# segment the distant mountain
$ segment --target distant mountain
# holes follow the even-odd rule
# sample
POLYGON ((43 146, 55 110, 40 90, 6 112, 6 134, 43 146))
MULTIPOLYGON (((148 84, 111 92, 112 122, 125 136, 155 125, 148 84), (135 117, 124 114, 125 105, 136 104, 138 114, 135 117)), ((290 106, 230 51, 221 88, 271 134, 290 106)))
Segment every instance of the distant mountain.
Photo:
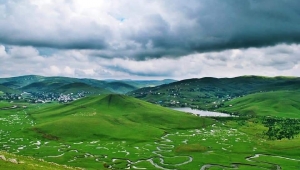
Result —
MULTIPOLYGON (((174 80, 152 80, 146 81, 136 80, 138 81, 132 80, 104 80, 106 81, 100 80, 82 78, 84 79, 77 78, 63 77, 46 77, 33 75, 24 76, 7 78, 0 78, 0 85, 4 86, 11 89, 16 90, 31 92, 52 92, 54 91, 59 92, 64 91, 58 89, 63 86, 68 87, 72 87, 74 92, 74 84, 70 85, 73 83, 84 83, 85 85, 81 84, 81 85, 77 84, 76 88, 78 91, 82 88, 81 90, 90 91, 102 91, 105 93, 115 93, 124 94, 131 91, 142 87, 146 87, 164 84, 170 82, 174 82, 174 80), (89 87, 85 86, 89 84, 89 87), (66 85, 71 84, 68 86, 66 85)), ((68 91, 66 90, 63 92, 65 93, 68 91)))
POLYGON ((295 90, 300 88, 300 78, 294 77, 272 77, 250 76, 240 76, 242 77, 228 78, 213 78, 209 77, 197 79, 188 79, 180 81, 162 85, 154 87, 142 88, 128 93, 129 95, 154 103, 160 104, 164 106, 175 107, 194 107, 204 109, 213 109, 219 107, 220 104, 225 101, 228 100, 245 95, 262 91, 287 90, 295 90))
POLYGON ((61 93, 75 93, 84 91, 89 92, 93 94, 107 94, 112 93, 112 92, 106 89, 99 87, 94 87, 90 85, 84 83, 78 82, 74 82, 76 83, 72 83, 61 86, 58 88, 54 90, 61 93))
POLYGON ((58 88, 59 88, 59 87, 64 85, 64 83, 59 83, 53 82, 53 83, 45 81, 41 81, 43 82, 35 82, 23 87, 19 88, 20 90, 30 92, 51 92, 58 88))
POLYGON ((57 105, 44 108, 34 112, 30 112, 31 115, 38 124, 30 129, 40 133, 43 132, 43 136, 58 140, 78 140, 82 141, 94 139, 108 139, 132 141, 138 141, 155 140, 168 130, 173 129, 186 129, 202 127, 204 124, 208 125, 212 123, 212 119, 206 118, 196 117, 192 115, 162 107, 127 96, 115 94, 110 94, 83 98, 71 103, 63 105, 57 105))
POLYGON ((113 92, 123 94, 128 92, 131 91, 138 89, 138 88, 129 84, 122 82, 116 81, 114 82, 108 82, 106 88, 107 86, 107 89, 113 92))
POLYGON ((0 94, 1 92, 4 93, 9 93, 20 94, 21 92, 21 91, 10 88, 3 85, 0 85, 0 94))
POLYGON ((37 82, 44 80, 44 77, 42 76, 32 75, 29 75, 25 76, 14 77, 6 78, 0 78, 0 84, 5 85, 3 86, 9 87, 15 89, 23 87, 32 83, 37 82))
POLYGON ((172 83, 177 81, 178 80, 169 79, 166 79, 162 80, 123 80, 121 81, 131 85, 139 88, 148 87, 152 87, 161 85, 166 84, 172 83))

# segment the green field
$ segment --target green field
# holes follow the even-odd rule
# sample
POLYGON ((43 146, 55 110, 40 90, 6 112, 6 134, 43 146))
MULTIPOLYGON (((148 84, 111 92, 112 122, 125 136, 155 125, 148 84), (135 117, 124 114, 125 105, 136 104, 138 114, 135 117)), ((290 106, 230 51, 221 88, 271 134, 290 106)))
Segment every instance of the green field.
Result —
POLYGON ((1 151, 0 152, 0 169, 4 169, 11 170, 11 169, 18 170, 28 170, 26 169, 34 170, 38 170, 42 169, 47 170, 68 170, 77 169, 69 166, 61 165, 54 163, 47 162, 41 159, 37 159, 32 157, 24 156, 22 156, 1 151))
POLYGON ((288 118, 300 118, 300 90, 293 90, 291 91, 281 91, 263 92, 252 94, 242 97, 234 99, 230 101, 224 103, 224 107, 217 109, 220 111, 225 111, 231 113, 236 113, 240 115, 246 115, 269 116, 274 116, 288 118))
MULTIPOLYGON (((47 161, 74 167, 80 167, 88 169, 163 169, 213 169, 234 169, 238 168, 243 170, 250 169, 276 169, 277 166, 287 170, 300 168, 300 160, 299 149, 300 137, 296 135, 294 139, 270 140, 263 134, 268 128, 261 123, 259 118, 242 119, 238 117, 224 118, 203 118, 172 110, 148 103, 134 98, 121 95, 102 95, 88 97, 66 104, 27 104, 27 108, 23 107, 24 103, 14 103, 0 102, 1 108, 9 108, 0 111, 1 130, 0 149, 18 155, 28 156, 47 161)), ((19 163, 18 166, 24 167, 19 163)), ((2 165, 7 169, 11 169, 2 165)))

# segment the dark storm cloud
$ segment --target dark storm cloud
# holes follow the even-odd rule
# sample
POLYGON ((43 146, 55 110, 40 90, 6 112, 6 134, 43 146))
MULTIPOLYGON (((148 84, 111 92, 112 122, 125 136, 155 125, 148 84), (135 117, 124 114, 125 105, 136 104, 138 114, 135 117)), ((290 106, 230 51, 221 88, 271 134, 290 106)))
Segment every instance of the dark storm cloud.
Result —
POLYGON ((80 37, 76 34, 68 36, 65 34, 64 36, 62 35, 49 36, 48 38, 46 33, 43 37, 37 37, 36 38, 34 34, 27 36, 29 35, 22 35, 20 36, 12 34, 5 34, 0 32, 0 41, 2 44, 13 45, 25 46, 44 47, 48 48, 65 49, 104 49, 108 46, 103 38, 104 37, 87 37, 89 36, 84 37, 80 37))
POLYGON ((82 9, 75 8, 77 1, 70 3, 59 2, 37 9, 38 5, 23 1, 10 1, 2 2, 0 8, 4 10, 0 14, 0 43, 14 45, 55 48, 60 49, 94 49, 93 55, 105 58, 131 58, 137 60, 146 60, 151 58, 172 57, 177 57, 194 53, 199 53, 213 51, 219 51, 229 49, 271 46, 282 43, 290 44, 300 42, 300 1, 296 0, 198 0, 183 1, 176 0, 171 1, 139 1, 140 3, 133 1, 116 1, 102 3, 115 3, 120 6, 113 5, 100 9, 95 5, 95 9, 82 7, 82 9))
MULTIPOLYGON (((164 47, 168 49, 176 47, 186 52, 191 52, 195 51, 200 52, 212 51, 236 48, 243 48, 254 47, 271 46, 280 43, 300 43, 300 1, 282 1, 252 0, 245 0, 241 1, 233 0, 229 0, 225 1, 221 0, 207 0, 199 3, 200 5, 195 7, 193 10, 185 10, 186 19, 195 21, 194 26, 184 27, 185 21, 182 22, 183 26, 174 33, 169 31, 165 34, 165 38, 162 40, 158 37, 151 38, 155 47, 164 47)), ((183 9, 192 9, 193 4, 184 5, 180 4, 186 7, 183 9)), ((177 6, 174 7, 176 10, 177 6)))

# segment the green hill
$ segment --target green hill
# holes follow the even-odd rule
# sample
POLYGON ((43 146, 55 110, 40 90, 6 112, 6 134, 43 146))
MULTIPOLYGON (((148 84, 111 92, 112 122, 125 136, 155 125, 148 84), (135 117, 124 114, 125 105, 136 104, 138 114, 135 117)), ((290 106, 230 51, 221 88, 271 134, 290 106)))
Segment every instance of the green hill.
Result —
POLYGON ((15 89, 23 87, 32 83, 37 82, 44 80, 44 78, 43 76, 31 75, 26 75, 24 76, 13 77, 7 78, 0 78, 0 84, 4 84, 2 85, 15 89))
POLYGON ((106 86, 105 87, 111 91, 117 93, 121 94, 125 94, 126 93, 137 89, 137 87, 127 84, 123 82, 115 81, 117 82, 108 82, 106 86))
POLYGON ((295 90, 299 89, 300 85, 300 78, 290 77, 272 77, 250 76, 241 76, 243 77, 227 78, 213 78, 209 77, 197 79, 188 79, 176 82, 155 87, 139 89, 128 93, 128 95, 133 96, 152 103, 155 103, 170 107, 197 107, 206 110, 213 110, 217 107, 224 101, 229 100, 233 98, 258 92, 263 91, 286 90, 295 90))
POLYGON ((43 82, 35 82, 21 88, 19 88, 23 91, 30 92, 48 92, 58 88, 63 85, 64 85, 63 83, 53 82, 41 81, 43 82))
POLYGON ((212 122, 210 119, 197 117, 184 113, 155 105, 130 97, 122 95, 114 95, 106 95, 87 97, 65 105, 48 107, 30 114, 36 120, 37 124, 33 129, 34 131, 38 132, 38 134, 50 139, 75 141, 90 139, 110 139, 121 140, 123 139, 137 141, 145 141, 154 140, 158 138, 168 130, 177 129, 201 128, 204 124, 208 124, 212 122))
MULTIPOLYGON (((146 87, 159 85, 173 82, 176 80, 165 79, 167 80, 101 80, 82 78, 60 77, 59 76, 53 77, 48 77, 33 75, 27 75, 23 76, 14 77, 6 78, 0 78, 0 85, 16 90, 24 91, 29 92, 35 92, 39 93, 52 92, 61 86, 67 85, 73 83, 83 83, 88 85, 95 90, 95 88, 104 89, 111 92, 120 94, 124 94, 142 87, 146 87)), ((76 86, 80 88, 80 85, 76 86)))
POLYGON ((176 80, 170 79, 166 79, 162 80, 119 80, 127 84, 134 86, 138 88, 149 87, 159 86, 160 85, 172 83, 177 81, 176 80))
POLYGON ((89 92, 93 94, 107 94, 112 92, 106 89, 95 87, 89 85, 84 83, 76 82, 75 83, 71 83, 66 85, 64 85, 60 87, 55 89, 56 92, 67 93, 74 93, 84 91, 89 92))
POLYGON ((10 93, 19 94, 22 93, 18 90, 13 89, 2 85, 0 83, 0 94, 1 92, 6 93, 10 93))
MULTIPOLYGON (((121 81, 113 81, 115 82, 108 81, 104 81, 100 80, 90 79, 82 78, 84 79, 65 77, 47 77, 31 75, 27 75, 29 76, 24 76, 5 78, 0 78, 0 85, 2 85, 8 88, 16 90, 31 92, 51 92, 55 91, 59 87, 73 83, 83 83, 90 86, 90 87, 95 89, 91 91, 97 91, 99 90, 94 90, 97 88, 108 91, 116 93, 120 93, 123 94, 133 90, 137 90, 137 87, 128 83, 121 81)), ((87 90, 86 86, 80 85, 68 85, 71 86, 76 86, 79 88, 80 86, 84 87, 84 90, 87 90)), ((131 81, 134 82, 136 81, 131 81)))
POLYGON ((242 115, 252 115, 269 116, 273 116, 291 118, 300 118, 300 93, 299 89, 294 91, 281 91, 265 92, 252 94, 242 97, 234 99, 230 101, 224 103, 224 106, 218 109, 224 111, 231 113, 236 113, 242 115))
POLYGON ((22 88, 21 87, 22 91, 33 92, 48 92, 69 94, 70 93, 84 92, 88 92, 92 94, 107 94, 112 92, 103 88, 98 87, 94 87, 90 85, 83 83, 79 82, 69 83, 67 84, 62 82, 48 81, 43 81, 41 82, 36 82, 28 85, 22 88))

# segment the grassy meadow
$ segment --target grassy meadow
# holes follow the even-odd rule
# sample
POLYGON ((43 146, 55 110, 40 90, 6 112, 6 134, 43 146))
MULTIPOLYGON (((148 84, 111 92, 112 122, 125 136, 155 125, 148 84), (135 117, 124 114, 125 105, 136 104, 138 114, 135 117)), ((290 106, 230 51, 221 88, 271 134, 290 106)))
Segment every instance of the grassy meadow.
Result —
MULTIPOLYGON (((4 150, 0 154, 12 153, 16 159, 27 163, 23 164, 10 164, 0 159, 0 165, 5 169, 9 169, 13 166, 26 168, 33 164, 39 166, 52 167, 47 162, 51 162, 72 167, 91 169, 195 169, 203 170, 236 169, 246 170, 255 169, 296 169, 300 167, 300 160, 299 149, 300 137, 296 135, 294 139, 270 140, 263 133, 268 129, 261 122, 259 117, 251 118, 239 117, 217 118, 209 118, 199 117, 148 103, 134 98, 122 95, 102 95, 88 97, 66 104, 28 104, 24 107, 25 103, 16 103, 0 102, 0 108, 6 108, 1 110, 0 118, 1 150, 4 150), (29 162, 34 158, 35 163, 29 162), (39 162, 40 158, 46 162, 39 162)), ((54 169, 65 168, 53 166, 54 169)), ((282 95, 289 95, 282 91, 282 95)))

